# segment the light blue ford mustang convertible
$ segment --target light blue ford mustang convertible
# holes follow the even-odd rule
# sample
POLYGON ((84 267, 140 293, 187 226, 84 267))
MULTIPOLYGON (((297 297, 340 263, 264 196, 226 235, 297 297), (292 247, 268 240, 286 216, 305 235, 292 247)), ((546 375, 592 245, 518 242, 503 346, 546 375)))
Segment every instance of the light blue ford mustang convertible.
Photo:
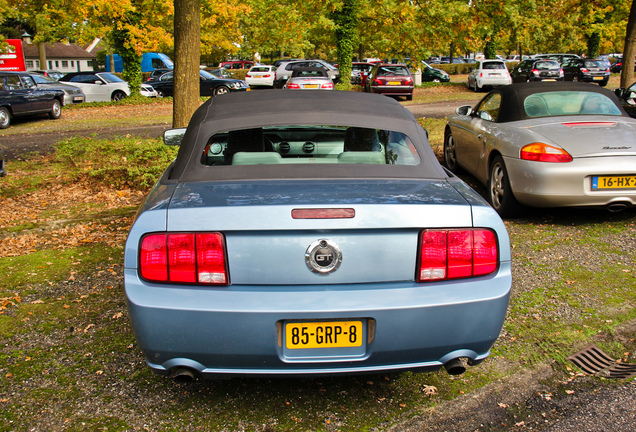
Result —
POLYGON ((511 258, 508 234, 499 216, 481 197, 438 163, 423 130, 409 111, 394 100, 380 95, 349 92, 298 92, 283 90, 269 90, 214 97, 197 109, 187 129, 167 131, 166 143, 180 143, 179 154, 146 199, 128 236, 125 255, 125 288, 135 336, 149 366, 156 372, 178 378, 226 378, 234 376, 313 376, 333 374, 363 374, 405 370, 430 371, 445 368, 454 375, 486 359, 503 326, 511 287, 511 258))

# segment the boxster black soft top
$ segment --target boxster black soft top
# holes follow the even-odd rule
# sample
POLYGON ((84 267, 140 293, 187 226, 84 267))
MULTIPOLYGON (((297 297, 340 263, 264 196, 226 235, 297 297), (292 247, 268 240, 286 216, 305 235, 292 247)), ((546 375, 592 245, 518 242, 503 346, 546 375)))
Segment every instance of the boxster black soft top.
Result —
POLYGON ((530 119, 524 108, 524 101, 528 96, 539 93, 552 92, 564 92, 568 91, 575 92, 584 92, 599 93, 605 95, 613 102, 623 115, 629 117, 622 107, 620 102, 614 93, 602 87, 588 83, 574 82, 531 82, 527 83, 521 83, 498 87, 494 88, 486 97, 488 97, 493 92, 501 94, 501 103, 497 123, 502 123, 530 119))
POLYGON ((184 182, 214 180, 336 178, 447 178, 446 174, 437 160, 428 142, 427 134, 409 111, 392 98, 380 95, 355 92, 282 90, 264 90, 241 93, 233 93, 209 99, 194 113, 182 142, 176 161, 167 180, 184 182), (234 130, 285 125, 325 125, 383 129, 403 133, 408 136, 419 154, 421 161, 419 165, 411 166, 377 165, 372 167, 351 165, 285 165, 284 167, 268 165, 238 166, 206 166, 201 163, 201 157, 210 137, 217 133, 234 130))

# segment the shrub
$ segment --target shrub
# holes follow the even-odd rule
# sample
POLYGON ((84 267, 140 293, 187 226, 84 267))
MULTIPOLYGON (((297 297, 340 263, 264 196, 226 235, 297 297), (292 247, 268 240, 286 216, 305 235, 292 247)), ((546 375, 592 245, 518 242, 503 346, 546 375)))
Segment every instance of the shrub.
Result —
POLYGON ((159 178, 170 163, 176 156, 178 148, 166 146, 160 139, 119 138, 113 140, 76 137, 56 144, 55 161, 63 165, 66 173, 73 180, 89 180, 97 184, 121 189, 126 188, 145 190, 151 187, 159 178))

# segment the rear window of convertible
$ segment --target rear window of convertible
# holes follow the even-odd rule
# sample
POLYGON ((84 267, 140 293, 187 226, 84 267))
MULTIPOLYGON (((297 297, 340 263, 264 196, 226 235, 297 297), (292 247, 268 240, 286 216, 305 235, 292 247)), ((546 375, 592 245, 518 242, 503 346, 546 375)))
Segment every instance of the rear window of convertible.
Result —
POLYGON ((315 164, 369 164, 416 165, 420 164, 420 157, 408 136, 400 132, 367 128, 338 126, 292 125, 234 130, 218 133, 210 137, 200 160, 205 165, 315 164))

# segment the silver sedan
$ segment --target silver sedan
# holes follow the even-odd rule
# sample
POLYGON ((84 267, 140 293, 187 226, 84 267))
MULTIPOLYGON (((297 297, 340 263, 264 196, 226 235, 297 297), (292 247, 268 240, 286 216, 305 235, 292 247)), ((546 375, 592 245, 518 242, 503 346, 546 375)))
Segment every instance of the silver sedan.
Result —
POLYGON ((483 98, 475 107, 465 106, 458 108, 455 115, 449 118, 445 131, 444 156, 447 167, 454 172, 464 169, 487 186, 489 202, 501 216, 515 216, 524 205, 538 207, 574 207, 605 206, 613 212, 636 205, 636 121, 628 116, 612 92, 584 83, 554 83, 515 84, 494 89, 483 98))

